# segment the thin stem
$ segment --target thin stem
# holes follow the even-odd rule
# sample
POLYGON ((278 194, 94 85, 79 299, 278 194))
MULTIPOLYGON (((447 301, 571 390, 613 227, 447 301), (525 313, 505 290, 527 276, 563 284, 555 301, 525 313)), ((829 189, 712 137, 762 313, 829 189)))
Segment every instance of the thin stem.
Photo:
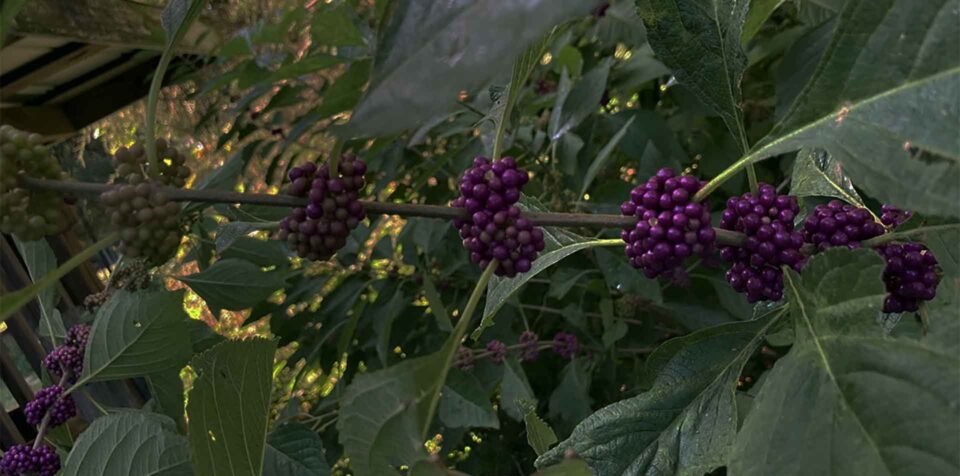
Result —
POLYGON ((441 390, 447 376, 456 352, 465 335, 473 314, 481 298, 484 294, 495 269, 499 264, 495 258, 489 264, 482 274, 467 302, 459 320, 442 352, 446 352, 445 363, 441 370, 441 374, 438 379, 437 388, 433 391, 422 431, 422 439, 426 440, 432 420, 440 400, 441 390))
POLYGON ((151 176, 158 176, 160 172, 160 161, 157 156, 156 145, 156 111, 159 94, 166 71, 175 54, 175 47, 185 35, 200 9, 204 6, 207 0, 194 0, 190 6, 188 11, 182 19, 173 34, 169 39, 156 68, 149 88, 146 107, 146 126, 145 137, 147 158, 151 176))
POLYGON ((756 161, 752 155, 746 155, 716 176, 700 189, 694 196, 693 201, 698 202, 703 200, 724 183, 738 173, 744 168, 756 161))
POLYGON ((757 175, 755 168, 751 163, 746 168, 748 179, 749 188, 751 192, 755 194, 758 192, 759 186, 757 175))
MULTIPOLYGON (((308 203, 308 199, 282 195, 242 193, 214 190, 187 190, 164 186, 163 190, 171 200, 211 203, 238 203, 285 207, 302 207, 308 203)), ((634 226, 638 220, 634 217, 606 214, 560 213, 545 212, 525 212, 524 214, 534 225, 603 228, 625 228, 634 226)), ((450 219, 467 219, 468 215, 465 209, 444 206, 402 203, 390 203, 366 200, 360 200, 368 213, 397 215, 407 217, 420 217, 450 219)), ((47 180, 32 178, 24 178, 21 182, 26 188, 78 193, 102 193, 118 186, 114 185, 84 182, 47 180)), ((718 244, 741 246, 745 238, 744 234, 728 230, 716 229, 718 244)))
POLYGON ((893 241, 906 240, 927 233, 960 229, 960 223, 953 223, 955 224, 939 225, 916 228, 908 231, 888 233, 861 242, 863 247, 873 247, 893 241))

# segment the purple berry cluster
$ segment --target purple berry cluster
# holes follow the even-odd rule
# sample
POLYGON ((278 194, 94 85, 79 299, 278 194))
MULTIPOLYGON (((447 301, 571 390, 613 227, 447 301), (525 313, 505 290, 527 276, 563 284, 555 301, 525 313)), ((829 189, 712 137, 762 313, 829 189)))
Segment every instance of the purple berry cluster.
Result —
POLYGON ((59 426, 77 414, 75 404, 72 396, 63 396, 64 389, 59 385, 54 385, 39 390, 35 395, 34 399, 26 405, 24 412, 27 422, 33 425, 39 425, 48 411, 50 412, 50 417, 49 426, 54 427, 59 426))
POLYGON ((710 224, 709 207, 704 203, 693 202, 692 197, 701 188, 701 183, 697 178, 687 175, 676 177, 672 169, 665 168, 660 170, 644 184, 632 189, 629 200, 621 204, 621 213, 626 216, 634 216, 638 218, 636 225, 621 232, 621 237, 626 244, 626 254, 633 268, 642 269, 645 277, 652 278, 662 275, 671 278, 685 259, 692 255, 708 256, 712 251, 717 234, 710 224))
POLYGON ((453 220, 459 231, 464 246, 470 253, 470 259, 484 270, 494 258, 499 263, 495 272, 498 276, 511 277, 529 271, 538 253, 545 248, 543 232, 522 215, 516 204, 520 197, 521 189, 529 180, 527 172, 517 166, 513 158, 506 157, 492 162, 484 157, 476 157, 473 166, 463 174, 460 184, 460 196, 450 204, 455 207, 466 209, 469 218, 453 220))
POLYGON ((877 247, 876 251, 884 257, 886 264, 883 274, 883 278, 888 294, 884 302, 883 311, 889 313, 914 312, 918 310, 920 301, 931 300, 935 297, 936 289, 940 279, 937 269, 938 262, 933 254, 924 246, 918 243, 894 243, 877 247))
POLYGON ((560 331, 555 334, 553 341, 553 351, 565 359, 570 359, 575 355, 580 352, 581 348, 576 335, 560 331))
POLYGON ((48 372, 53 378, 58 379, 61 377, 65 368, 71 372, 67 382, 75 382, 78 376, 82 374, 83 366, 83 351, 72 346, 64 345, 55 348, 43 359, 43 363, 48 372))
POLYGON ((44 358, 43 363, 49 374, 56 379, 60 379, 64 371, 69 370, 70 374, 66 382, 75 382, 83 370, 83 358, 90 333, 90 326, 85 324, 79 324, 71 327, 66 334, 63 344, 55 348, 44 358))
POLYGON ((761 183, 757 193, 745 193, 741 196, 729 198, 721 218, 720 228, 740 232, 747 236, 743 247, 729 246, 720 246, 720 254, 723 259, 734 264, 726 274, 726 280, 737 292, 746 293, 749 303, 765 300, 776 301, 782 299, 783 285, 781 266, 786 265, 798 270, 802 266, 803 258, 800 249, 804 243, 802 234, 794 229, 794 220, 799 210, 796 197, 777 194, 775 187, 761 183))
POLYGON ((488 353, 488 356, 491 362, 497 365, 502 364, 505 360, 508 350, 506 344, 498 340, 491 340, 486 344, 485 348, 488 353))
POLYGON ((884 204, 881 208, 881 215, 880 220, 883 225, 890 228, 896 227, 904 223, 912 217, 912 211, 904 210, 892 205, 884 204))
POLYGON ((344 246, 349 232, 354 229, 365 216, 364 208, 359 200, 359 193, 365 185, 366 163, 350 154, 345 154, 340 158, 337 177, 331 177, 328 166, 308 163, 290 170, 289 175, 291 182, 286 191, 291 196, 309 198, 308 206, 294 208, 293 212, 281 222, 278 234, 279 239, 287 241, 292 249, 300 256, 313 261, 330 259, 336 251, 344 246))
POLYGON ((8 449, 0 460, 0 474, 8 476, 54 476, 61 469, 61 462, 55 449, 46 445, 35 448, 28 444, 19 444, 8 449))
POLYGON ((519 346, 519 357, 522 362, 531 362, 537 360, 539 353, 539 338, 537 334, 531 331, 527 330, 520 334, 518 342, 519 346))
POLYGON ((845 204, 837 200, 833 200, 828 203, 816 206, 813 212, 806 217, 803 222, 804 240, 814 245, 820 251, 837 246, 846 246, 851 249, 859 248, 862 241, 884 234, 884 227, 875 221, 867 209, 845 204))
POLYGON ((466 372, 472 371, 475 365, 475 358, 473 350, 471 348, 464 346, 460 346, 457 351, 454 358, 454 366, 459 369, 466 372))

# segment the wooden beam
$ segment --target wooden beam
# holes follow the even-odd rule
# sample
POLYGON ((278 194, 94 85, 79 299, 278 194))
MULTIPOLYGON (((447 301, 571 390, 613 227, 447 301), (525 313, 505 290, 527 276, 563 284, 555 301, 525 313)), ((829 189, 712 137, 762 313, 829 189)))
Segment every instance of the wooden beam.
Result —
POLYGON ((0 99, 7 99, 27 87, 42 83, 45 78, 72 65, 83 61, 106 49, 106 46, 80 43, 69 43, 57 48, 8 72, 0 72, 0 99))

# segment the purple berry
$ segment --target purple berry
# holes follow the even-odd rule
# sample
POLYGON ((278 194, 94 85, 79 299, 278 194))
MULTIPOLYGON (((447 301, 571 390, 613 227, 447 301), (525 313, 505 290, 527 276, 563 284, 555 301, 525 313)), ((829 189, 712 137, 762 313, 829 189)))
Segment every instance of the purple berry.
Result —
POLYGON ((554 336, 553 345, 553 350, 563 358, 570 359, 581 350, 577 337, 573 334, 560 331, 554 336))
POLYGON ((786 265, 798 269, 802 266, 802 256, 799 251, 803 243, 801 232, 794 231, 793 219, 800 210, 795 197, 778 195, 772 185, 760 184, 758 194, 746 193, 741 196, 728 199, 720 224, 720 228, 741 232, 747 236, 743 247, 725 246, 720 247, 720 255, 724 260, 735 263, 725 276, 729 284, 737 291, 746 294, 749 302, 781 299, 783 286, 781 266, 786 265))
POLYGON ((278 232, 278 238, 287 240, 291 248, 301 257, 311 260, 327 260, 346 243, 346 237, 359 223, 365 216, 362 204, 357 198, 365 183, 363 178, 366 168, 364 162, 349 154, 345 154, 341 156, 337 177, 330 177, 329 166, 309 163, 292 170, 290 175, 293 180, 286 193, 299 197, 307 196, 309 202, 305 208, 298 207, 293 210, 291 215, 280 224, 285 231, 278 232))
POLYGON ((837 200, 833 200, 826 204, 819 205, 804 219, 803 226, 804 240, 811 243, 821 250, 836 246, 845 246, 849 248, 856 248, 860 246, 860 242, 879 235, 883 233, 883 227, 874 221, 866 209, 845 205, 837 200))
POLYGON ((625 251, 632 266, 643 270, 644 275, 651 278, 659 276, 673 277, 685 258, 694 254, 707 255, 712 251, 717 234, 710 225, 708 208, 703 204, 690 202, 691 197, 700 187, 700 181, 691 176, 676 177, 671 169, 661 169, 654 177, 631 191, 630 200, 621 204, 621 213, 626 216, 635 216, 638 220, 636 224, 622 232, 621 237, 625 242, 625 251))
POLYGON ((489 358, 492 363, 499 365, 503 363, 507 354, 507 347, 502 341, 496 340, 491 340, 485 347, 487 352, 489 352, 489 358))
POLYGON ((519 357, 521 361, 528 362, 537 360, 539 353, 539 337, 531 331, 527 330, 522 333, 517 341, 520 346, 520 350, 519 357))
POLYGON ((63 396, 63 388, 59 385, 54 385, 42 389, 36 393, 34 399, 25 406, 24 411, 27 422, 33 425, 39 425, 46 414, 49 410, 50 416, 50 420, 49 424, 53 427, 59 426, 77 414, 74 401, 72 396, 63 396))
POLYGON ((514 159, 507 157, 492 162, 484 157, 476 157, 473 167, 464 172, 459 187, 461 196, 451 202, 451 206, 465 209, 469 217, 455 220, 464 246, 470 253, 471 261, 479 264, 483 267, 496 258, 499 264, 495 271, 498 276, 513 277, 517 274, 529 271, 538 251, 542 251, 545 247, 542 230, 533 227, 529 220, 523 218, 519 208, 513 205, 520 199, 520 189, 527 180, 527 171, 517 168, 514 159))
POLYGON ((473 370, 475 361, 473 350, 468 347, 462 346, 456 352, 454 360, 454 366, 466 372, 473 370))
POLYGON ((914 312, 919 309, 920 302, 933 299, 936 293, 936 288, 940 280, 937 261, 932 252, 922 245, 915 243, 892 243, 880 246, 874 249, 886 260, 886 266, 883 273, 883 278, 888 294, 884 302, 883 311, 889 313, 914 312))

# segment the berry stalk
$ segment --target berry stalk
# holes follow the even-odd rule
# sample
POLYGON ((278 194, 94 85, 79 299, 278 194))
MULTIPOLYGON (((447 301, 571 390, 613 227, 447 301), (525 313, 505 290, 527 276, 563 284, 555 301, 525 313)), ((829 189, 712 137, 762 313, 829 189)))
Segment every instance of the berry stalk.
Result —
POLYGON ((895 241, 904 241, 917 236, 920 236, 926 233, 954 230, 960 229, 960 223, 952 223, 954 224, 939 225, 920 227, 906 231, 900 232, 891 232, 863 241, 862 244, 865 247, 875 247, 879 245, 895 241))
MULTIPOLYGON (((163 191, 171 201, 188 201, 208 203, 236 203, 286 207, 302 207, 308 204, 308 199, 284 195, 258 194, 208 190, 187 190, 164 186, 163 191)), ((634 225, 638 221, 636 217, 607 214, 594 214, 539 212, 524 212, 524 214, 535 226, 558 226, 600 228, 621 228, 634 225)), ((449 219, 464 219, 468 217, 467 211, 461 208, 433 205, 394 203, 360 200, 365 210, 375 214, 387 214, 408 217, 419 217, 449 219)), ((97 194, 114 189, 114 185, 87 182, 65 181, 28 178, 23 178, 22 183, 25 188, 76 193, 97 194)), ((739 246, 745 238, 742 234, 723 230, 717 230, 717 243, 739 246)))

